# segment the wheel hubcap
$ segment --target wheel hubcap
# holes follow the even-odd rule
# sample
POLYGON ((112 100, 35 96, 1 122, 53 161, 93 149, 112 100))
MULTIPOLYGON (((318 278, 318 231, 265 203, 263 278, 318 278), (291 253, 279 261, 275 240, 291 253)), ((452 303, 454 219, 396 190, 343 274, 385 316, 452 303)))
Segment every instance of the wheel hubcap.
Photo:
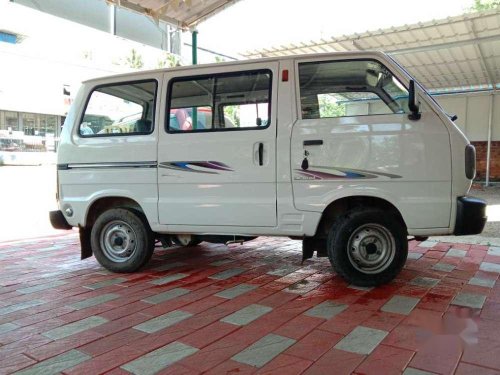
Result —
POLYGON ((394 237, 387 228, 378 224, 365 224, 354 231, 348 241, 348 256, 350 262, 356 270, 366 274, 376 274, 382 272, 389 267, 393 260, 395 255, 395 250, 396 246, 394 237))
POLYGON ((132 227, 127 223, 120 220, 116 220, 108 223, 103 229, 101 233, 100 240, 101 247, 103 250, 107 258, 115 262, 124 262, 132 257, 136 250, 136 234, 132 227))

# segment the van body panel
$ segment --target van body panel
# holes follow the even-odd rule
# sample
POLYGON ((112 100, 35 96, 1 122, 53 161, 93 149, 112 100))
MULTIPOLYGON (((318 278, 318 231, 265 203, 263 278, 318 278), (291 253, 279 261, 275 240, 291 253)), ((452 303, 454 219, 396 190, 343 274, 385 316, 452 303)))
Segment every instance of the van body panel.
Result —
POLYGON ((124 80, 118 80, 114 77, 108 78, 102 81, 83 84, 77 96, 78 105, 73 116, 63 129, 61 143, 58 153, 59 200, 63 202, 62 209, 68 206, 73 207, 74 215, 66 218, 72 226, 85 226, 88 211, 92 204, 100 198, 119 197, 128 198, 138 203, 142 208, 150 224, 154 225, 158 221, 157 204, 158 199, 157 176, 157 154, 156 150, 160 112, 160 105, 163 74, 140 74, 130 79, 124 80), (138 81, 151 80, 156 81, 156 104, 153 128, 151 134, 131 135, 114 134, 110 136, 82 137, 79 133, 79 128, 90 95, 97 87, 138 81))
MULTIPOLYGON (((355 115, 357 108, 351 108, 352 114, 342 117, 311 119, 300 119, 294 124, 291 145, 291 165, 295 205, 299 210, 316 211, 322 212, 330 203, 348 196, 367 196, 381 198, 393 204, 400 212, 409 229, 436 228, 449 228, 452 202, 451 189, 452 182, 450 140, 449 131, 443 122, 429 105, 424 104, 420 121, 410 121, 407 114, 389 114, 355 115), (307 169, 303 164, 307 158, 307 169)), ((298 59, 296 67, 297 72, 302 62, 315 63, 314 59, 298 59)), ((299 74, 295 74, 297 95, 300 96, 299 74)), ((322 56, 317 62, 326 62, 322 56)), ((388 61, 379 61, 389 67, 388 61)), ((337 62, 336 58, 327 61, 337 62)))

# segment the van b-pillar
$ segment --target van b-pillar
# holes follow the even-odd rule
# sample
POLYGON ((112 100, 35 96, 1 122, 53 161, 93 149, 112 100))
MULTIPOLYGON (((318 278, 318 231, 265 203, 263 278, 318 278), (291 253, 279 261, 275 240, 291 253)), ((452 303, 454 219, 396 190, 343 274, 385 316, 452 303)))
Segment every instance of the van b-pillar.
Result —
MULTIPOLYGON (((191 29, 192 43, 192 65, 197 65, 197 40, 198 32, 195 27, 191 29)), ((197 118, 197 108, 193 106, 192 111, 192 126, 193 130, 197 128, 198 123, 197 118)))

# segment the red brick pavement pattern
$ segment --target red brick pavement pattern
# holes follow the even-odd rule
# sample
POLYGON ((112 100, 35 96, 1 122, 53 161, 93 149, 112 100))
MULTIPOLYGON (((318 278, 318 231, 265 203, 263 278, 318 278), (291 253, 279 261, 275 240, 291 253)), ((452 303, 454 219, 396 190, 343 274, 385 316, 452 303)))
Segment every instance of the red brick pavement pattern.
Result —
POLYGON ((72 234, 26 242, 0 244, 0 375, 26 370, 30 374, 63 358, 67 361, 59 367, 52 367, 52 371, 72 374, 129 373, 124 365, 170 345, 182 345, 192 349, 188 354, 160 364, 159 374, 255 374, 400 374, 408 367, 437 374, 500 374, 500 283, 495 284, 499 273, 479 270, 483 261, 500 265, 500 256, 488 255, 488 246, 436 243, 430 247, 410 241, 410 252, 414 255, 397 279, 387 285, 374 289, 352 288, 332 272, 327 258, 311 259, 301 265, 301 243, 297 241, 262 237, 242 245, 223 245, 205 244, 191 248, 158 249, 147 268, 133 274, 113 274, 103 269, 93 258, 80 261, 77 236, 72 234), (236 355, 270 334, 291 341, 257 366, 236 355), (367 351, 344 345, 355 328, 380 334, 378 341, 367 351), (249 306, 259 312, 253 321, 234 322, 237 312, 249 306), (450 248, 467 251, 464 257, 446 255, 450 248), (434 268, 437 263, 456 266, 450 271, 434 268), (405 311, 396 309, 401 300, 412 305, 405 311), (233 277, 223 278, 226 270, 235 270, 233 277), (164 278, 181 273, 186 276, 173 277, 171 282, 164 278), (183 317, 175 321, 169 320, 180 313, 183 317), (167 283, 152 283, 163 278, 167 283))

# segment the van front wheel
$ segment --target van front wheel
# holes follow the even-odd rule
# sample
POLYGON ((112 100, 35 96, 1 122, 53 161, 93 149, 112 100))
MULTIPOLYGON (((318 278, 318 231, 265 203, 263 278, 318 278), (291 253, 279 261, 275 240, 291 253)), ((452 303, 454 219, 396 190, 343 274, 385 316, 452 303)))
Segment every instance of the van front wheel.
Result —
POLYGON ((329 258, 334 270, 348 282, 355 285, 368 287, 381 285, 390 282, 399 274, 407 259, 408 248, 406 228, 395 215, 378 209, 356 208, 339 217, 332 226, 329 233, 327 245, 329 258))
POLYGON ((91 244, 94 255, 100 264, 107 269, 114 272, 133 272, 137 270, 147 263, 151 257, 154 249, 154 238, 145 218, 138 213, 127 209, 119 208, 106 210, 98 217, 91 231, 91 244))

